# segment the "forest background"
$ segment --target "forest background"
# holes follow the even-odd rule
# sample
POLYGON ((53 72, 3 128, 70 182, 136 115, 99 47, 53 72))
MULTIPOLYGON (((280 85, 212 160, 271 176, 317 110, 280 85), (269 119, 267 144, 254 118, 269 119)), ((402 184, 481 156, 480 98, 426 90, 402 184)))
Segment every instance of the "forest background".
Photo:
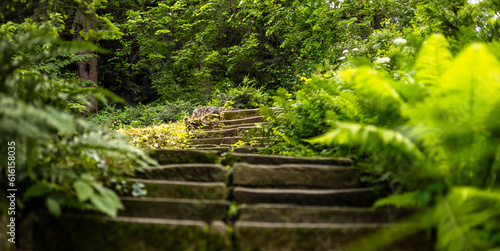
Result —
MULTIPOLYGON (((209 105, 245 108, 261 107, 271 124, 264 129, 273 140, 264 151, 268 153, 307 156, 346 156, 354 158, 369 175, 366 182, 390 184, 396 194, 380 201, 376 205, 419 206, 426 210, 416 220, 437 228, 438 250, 488 250, 500 246, 498 174, 500 67, 499 20, 500 1, 494 0, 469 2, 465 0, 300 1, 258 0, 184 0, 176 1, 130 0, 116 1, 94 0, 53 0, 37 1, 9 0, 0 2, 0 141, 16 143, 16 183, 22 195, 17 203, 24 213, 34 210, 41 204, 53 214, 59 215, 67 208, 97 210, 113 216, 122 206, 116 194, 135 190, 124 178, 138 169, 155 163, 136 147, 179 147, 189 135, 184 129, 182 119, 197 107, 209 105), (115 133, 115 128, 127 135, 132 145, 122 143, 127 139, 115 133), (284 108, 274 113, 269 106, 284 108)), ((2 163, 0 176, 2 188, 8 187, 9 168, 2 163)), ((1 143, 0 156, 9 160, 7 144, 1 143)), ((1 212, 7 214, 8 203, 2 199, 1 212)))

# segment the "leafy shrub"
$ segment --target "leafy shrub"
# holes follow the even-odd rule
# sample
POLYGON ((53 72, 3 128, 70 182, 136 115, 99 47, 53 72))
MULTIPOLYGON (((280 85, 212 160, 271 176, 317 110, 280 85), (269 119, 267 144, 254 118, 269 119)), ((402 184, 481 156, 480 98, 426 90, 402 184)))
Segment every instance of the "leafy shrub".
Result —
POLYGON ((109 106, 105 108, 98 113, 88 118, 89 121, 96 124, 105 125, 112 128, 120 128, 125 126, 139 127, 143 127, 151 125, 157 125, 181 120, 185 116, 189 116, 196 107, 196 105, 188 101, 178 101, 164 104, 153 104, 143 105, 141 104, 135 107, 126 107, 122 109, 115 108, 114 106, 109 106))
POLYGON ((223 91, 217 89, 212 93, 212 97, 211 106, 218 106, 223 107, 228 101, 232 102, 231 107, 237 109, 247 109, 256 108, 260 105, 268 104, 270 98, 268 93, 265 92, 263 88, 257 88, 253 85, 247 80, 243 84, 239 86, 234 88, 230 88, 223 91))
POLYGON ((148 126, 144 128, 125 128, 119 129, 116 131, 129 137, 129 141, 132 145, 142 149, 149 148, 157 149, 158 148, 179 148, 186 145, 186 140, 190 137, 190 133, 187 132, 185 124, 181 121, 182 122, 178 122, 158 125, 148 126))

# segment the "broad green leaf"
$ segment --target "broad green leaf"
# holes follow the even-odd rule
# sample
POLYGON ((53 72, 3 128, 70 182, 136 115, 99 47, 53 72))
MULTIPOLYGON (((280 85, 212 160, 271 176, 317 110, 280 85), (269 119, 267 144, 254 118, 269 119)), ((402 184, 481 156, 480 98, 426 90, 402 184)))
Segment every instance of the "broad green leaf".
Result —
POLYGON ((96 209, 114 218, 117 214, 117 209, 116 205, 114 201, 101 195, 95 193, 90 197, 90 201, 96 208, 96 209))
POLYGON ((42 196, 46 194, 52 190, 52 189, 48 184, 44 183, 38 183, 28 188, 23 197, 24 200, 27 200, 32 197, 37 197, 42 196))
POLYGON ((60 203, 50 197, 47 197, 46 202, 47 203, 45 203, 50 213, 57 217, 61 215, 61 209, 59 204, 60 203))
POLYGON ((114 217, 117 215, 117 211, 124 208, 118 196, 111 190, 105 187, 95 184, 94 187, 100 194, 96 193, 93 194, 90 199, 91 203, 100 211, 110 216, 114 217))
POLYGON ((94 192, 92 187, 88 184, 85 182, 81 181, 77 181, 73 183, 73 186, 75 190, 75 192, 80 202, 82 202, 88 199, 92 196, 94 192))

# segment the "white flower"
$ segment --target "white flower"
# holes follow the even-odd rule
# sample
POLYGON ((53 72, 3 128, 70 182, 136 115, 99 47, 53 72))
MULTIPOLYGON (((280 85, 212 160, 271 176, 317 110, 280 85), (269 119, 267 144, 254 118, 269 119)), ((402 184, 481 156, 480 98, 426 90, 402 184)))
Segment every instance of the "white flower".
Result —
POLYGON ((399 45, 403 45, 407 43, 407 40, 403 38, 398 38, 394 40, 394 44, 399 45))
POLYGON ((357 48, 353 48, 352 51, 356 52, 356 51, 360 50, 357 48))
POLYGON ((380 58, 377 58, 376 63, 381 64, 389 63, 390 62, 390 58, 388 57, 384 57, 380 58))
POLYGON ((344 56, 342 57, 340 57, 339 60, 343 60, 347 58, 344 56))
POLYGON ((349 50, 344 50, 343 49, 342 54, 345 54, 349 52, 349 50))

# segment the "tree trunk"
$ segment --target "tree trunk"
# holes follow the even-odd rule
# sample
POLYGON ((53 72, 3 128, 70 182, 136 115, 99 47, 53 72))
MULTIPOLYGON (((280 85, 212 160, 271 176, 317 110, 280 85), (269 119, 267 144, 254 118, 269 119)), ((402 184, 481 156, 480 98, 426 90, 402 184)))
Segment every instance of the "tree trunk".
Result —
MULTIPOLYGON (((200 86, 201 94, 205 97, 210 97, 211 93, 211 82, 209 77, 202 75, 200 86)), ((205 63, 201 63, 200 66, 200 71, 203 72, 204 72, 206 68, 205 63)))
MULTIPOLYGON (((80 53, 82 55, 88 55, 92 54, 92 57, 87 57, 86 61, 81 61, 77 63, 77 74, 81 79, 92 81, 96 87, 98 84, 98 65, 97 56, 95 52, 91 51, 85 51, 80 53)), ((76 25, 76 34, 78 42, 81 42, 85 39, 81 36, 80 31, 87 32, 92 29, 95 21, 92 17, 86 17, 84 11, 78 8, 75 19, 76 25)), ((91 113, 97 112, 98 108, 98 103, 96 98, 89 95, 87 98, 89 103, 86 105, 87 109, 82 115, 87 115, 91 113)), ((87 40, 90 42, 94 42, 93 40, 87 40)))

